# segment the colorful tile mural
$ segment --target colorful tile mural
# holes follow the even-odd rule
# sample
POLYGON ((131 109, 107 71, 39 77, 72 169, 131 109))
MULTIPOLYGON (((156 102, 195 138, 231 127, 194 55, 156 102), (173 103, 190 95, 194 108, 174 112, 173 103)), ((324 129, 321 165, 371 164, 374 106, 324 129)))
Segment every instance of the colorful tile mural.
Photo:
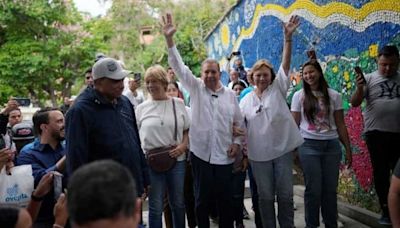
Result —
MULTIPOLYGON (((242 0, 226 15, 209 35, 206 40, 209 57, 217 59, 221 65, 226 65, 226 57, 233 51, 240 51, 245 67, 250 68, 259 59, 264 58, 269 60, 277 69, 280 65, 283 34, 281 24, 295 14, 301 16, 301 24, 293 38, 292 71, 291 75, 292 83, 292 88, 288 97, 289 103, 292 93, 301 87, 301 80, 299 74, 299 67, 307 60, 306 51, 312 47, 316 50, 319 61, 323 67, 330 86, 342 94, 346 115, 346 122, 351 139, 354 154, 353 171, 353 179, 356 187, 369 195, 373 192, 372 183, 372 170, 367 149, 362 138, 362 108, 352 108, 348 101, 355 88, 355 77, 354 66, 358 65, 367 73, 374 71, 376 67, 376 59, 379 47, 388 44, 394 44, 400 47, 400 5, 398 0, 342 0, 338 1, 322 0, 242 0)), ((227 84, 227 75, 225 71, 222 81, 227 84)))

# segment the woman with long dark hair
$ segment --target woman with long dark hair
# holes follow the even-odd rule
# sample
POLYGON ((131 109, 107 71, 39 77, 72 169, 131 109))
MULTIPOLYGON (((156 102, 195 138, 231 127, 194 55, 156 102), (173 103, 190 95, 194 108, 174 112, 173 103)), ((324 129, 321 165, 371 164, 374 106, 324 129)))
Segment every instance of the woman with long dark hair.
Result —
POLYGON ((300 132, 305 141, 298 149, 301 164, 303 169, 306 188, 304 198, 306 227, 319 227, 319 211, 321 210, 325 227, 337 227, 337 191, 339 170, 339 166, 342 155, 342 150, 339 141, 340 140, 345 147, 347 161, 351 164, 351 148, 346 126, 345 125, 341 95, 329 87, 323 75, 323 71, 316 59, 312 59, 304 64, 302 69, 303 89, 295 93, 292 100, 291 109, 293 117, 300 128, 300 132))

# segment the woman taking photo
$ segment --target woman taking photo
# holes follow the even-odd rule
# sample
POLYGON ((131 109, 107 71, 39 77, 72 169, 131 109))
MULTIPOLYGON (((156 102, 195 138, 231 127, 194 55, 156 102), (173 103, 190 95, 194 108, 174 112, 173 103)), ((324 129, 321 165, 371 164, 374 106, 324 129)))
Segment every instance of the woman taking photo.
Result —
POLYGON ((293 117, 300 128, 300 132, 305 141, 303 145, 298 148, 300 160, 303 170, 305 183, 306 187, 304 197, 306 227, 319 227, 319 211, 321 210, 325 226, 329 228, 333 227, 337 227, 337 190, 339 170, 339 166, 342 155, 342 150, 339 141, 340 140, 345 147, 347 161, 351 164, 351 152, 347 129, 344 122, 342 100, 339 93, 329 88, 328 84, 324 78, 321 66, 314 58, 303 65, 302 71, 303 89, 295 93, 292 100, 291 109, 293 117))
POLYGON ((136 110, 136 115, 142 147, 149 160, 149 152, 155 149, 176 145, 176 148, 170 151, 169 156, 177 160, 176 164, 169 170, 160 172, 150 165, 149 174, 151 183, 151 187, 149 191, 149 228, 162 228, 163 197, 167 189, 170 206, 172 211, 172 219, 173 227, 180 228, 185 227, 184 179, 185 175, 185 153, 187 149, 188 141, 189 118, 182 100, 180 99, 168 97, 166 94, 168 83, 165 70, 159 65, 148 68, 144 78, 146 86, 151 98, 139 105, 136 110))
POLYGON ((248 156, 257 186, 260 215, 263 227, 266 228, 276 228, 276 223, 275 210, 274 203, 276 194, 278 205, 278 220, 281 228, 290 228, 294 227, 293 197, 293 185, 292 166, 293 162, 292 153, 294 149, 302 144, 303 140, 287 106, 286 99, 286 95, 290 85, 288 74, 290 68, 292 35, 299 24, 299 18, 293 15, 288 22, 284 24, 284 42, 281 66, 276 75, 271 64, 266 60, 260 60, 256 62, 252 68, 252 80, 255 85, 255 90, 251 92, 242 99, 240 103, 240 107, 246 123, 247 133, 248 156))

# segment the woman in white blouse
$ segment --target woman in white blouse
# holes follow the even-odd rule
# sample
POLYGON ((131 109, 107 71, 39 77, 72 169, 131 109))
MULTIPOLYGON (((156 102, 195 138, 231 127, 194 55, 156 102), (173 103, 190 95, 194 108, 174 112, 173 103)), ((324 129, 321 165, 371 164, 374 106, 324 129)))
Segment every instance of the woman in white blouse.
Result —
POLYGON ((259 209, 263 227, 276 228, 276 223, 274 203, 276 194, 278 203, 278 220, 281 228, 290 228, 294 227, 292 166, 293 162, 292 157, 292 151, 304 142, 300 134, 296 124, 288 108, 286 101, 286 96, 290 81, 289 82, 288 74, 290 66, 292 34, 299 25, 299 18, 293 15, 288 22, 284 24, 284 43, 282 61, 281 66, 275 75, 272 65, 266 60, 260 60, 256 62, 252 68, 252 80, 255 84, 256 88, 241 100, 240 107, 246 123, 247 133, 248 156, 256 183, 259 199, 259 209))
POLYGON ((173 219, 173 227, 181 228, 185 227, 184 181, 185 171, 185 153, 187 149, 188 142, 189 118, 184 104, 182 100, 175 98, 168 97, 166 94, 168 83, 165 70, 161 66, 158 65, 148 68, 144 78, 146 86, 151 98, 139 105, 136 110, 136 115, 142 147, 145 152, 157 148, 173 145, 177 145, 176 149, 170 151, 170 156, 177 159, 176 165, 170 170, 163 172, 156 172, 150 168, 149 171, 151 186, 149 193, 149 228, 158 228, 162 227, 162 222, 163 200, 165 190, 167 190, 173 219), (173 100, 175 103, 175 107, 177 119, 177 141, 174 140, 175 124, 173 100))

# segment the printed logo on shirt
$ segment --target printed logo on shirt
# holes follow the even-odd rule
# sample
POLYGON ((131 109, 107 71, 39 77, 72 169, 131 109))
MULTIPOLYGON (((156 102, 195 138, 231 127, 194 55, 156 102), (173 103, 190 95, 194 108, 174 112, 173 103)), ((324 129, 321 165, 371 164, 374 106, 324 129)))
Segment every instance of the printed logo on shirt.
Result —
POLYGON ((326 104, 325 99, 321 96, 317 96, 318 103, 316 106, 316 113, 314 121, 314 123, 309 123, 308 130, 313 131, 320 133, 326 132, 332 129, 329 121, 329 117, 328 108, 326 104))
POLYGON ((5 202, 9 202, 10 203, 14 202, 18 202, 22 200, 27 199, 28 197, 27 195, 23 193, 19 194, 19 188, 18 184, 15 184, 15 185, 11 187, 6 189, 6 193, 5 202))
POLYGON ((396 82, 392 81, 386 81, 379 84, 379 85, 381 89, 381 95, 380 93, 379 97, 385 97, 389 99, 391 99, 400 98, 400 87, 396 82))

